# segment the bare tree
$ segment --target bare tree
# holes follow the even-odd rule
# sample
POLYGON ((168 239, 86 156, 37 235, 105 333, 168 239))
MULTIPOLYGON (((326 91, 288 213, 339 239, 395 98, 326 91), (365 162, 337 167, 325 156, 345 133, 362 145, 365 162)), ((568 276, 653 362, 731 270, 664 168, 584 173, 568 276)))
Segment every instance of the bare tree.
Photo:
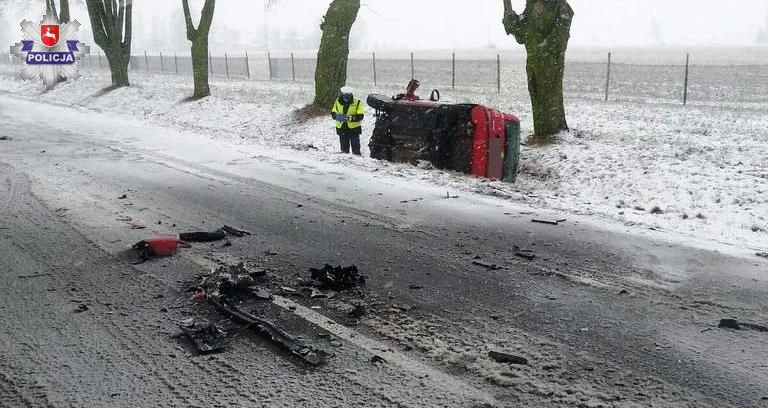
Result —
POLYGON ((529 92, 531 98, 535 136, 549 140, 560 131, 568 129, 563 98, 563 80, 565 68, 565 55, 570 35, 570 28, 574 13, 567 0, 527 0, 524 12, 520 15, 513 10, 510 0, 503 0, 504 10, 503 25, 508 35, 513 35, 519 44, 525 45, 527 54, 526 66, 529 92))
POLYGON ((92 28, 94 41, 104 52, 110 68, 113 87, 129 86, 128 67, 130 60, 132 29, 132 0, 85 0, 92 28))
MULTIPOLYGON (((315 75, 315 95, 314 100, 309 108, 318 112, 326 113, 330 108, 338 96, 339 89, 346 84, 347 76, 347 66, 349 55, 350 31, 356 20, 361 5, 360 0, 333 0, 324 16, 320 25, 322 34, 317 56, 315 75)), ((269 7, 278 2, 278 0, 266 0, 265 5, 269 7)))
POLYGON ((210 89, 208 81, 208 59, 209 55, 208 46, 209 32, 213 17, 215 5, 215 0, 205 0, 201 13, 200 21, 197 28, 195 28, 190 11, 188 0, 182 0, 183 7, 186 26, 187 38, 191 43, 191 54, 193 69, 193 75, 194 87, 193 98, 201 98, 210 95, 210 89))

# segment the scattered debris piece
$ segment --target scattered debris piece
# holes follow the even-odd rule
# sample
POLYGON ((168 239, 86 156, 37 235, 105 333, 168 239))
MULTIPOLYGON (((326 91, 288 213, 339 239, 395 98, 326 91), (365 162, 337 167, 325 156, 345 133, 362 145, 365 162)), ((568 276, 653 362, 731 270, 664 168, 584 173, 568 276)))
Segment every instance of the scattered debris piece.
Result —
POLYGON ((344 267, 338 266, 334 267, 326 263, 322 269, 310 268, 311 276, 311 280, 316 281, 315 286, 322 288, 328 288, 338 290, 350 289, 356 286, 365 284, 365 277, 359 273, 359 271, 355 265, 344 267))
POLYGON ((559 223, 559 221, 555 220, 556 221, 548 220, 536 219, 532 219, 532 222, 535 223, 539 223, 553 225, 558 225, 559 223))
POLYGON ((446 192, 446 199, 455 199, 460 197, 457 195, 452 196, 449 192, 446 192))
POLYGON ((193 320, 192 326, 185 324, 179 325, 182 333, 174 337, 186 337, 195 347, 200 355, 206 355, 221 352, 225 350, 224 342, 227 333, 212 324, 206 324, 197 328, 193 320))
POLYGON ((400 305, 396 304, 391 306, 393 307, 393 308, 403 312, 407 312, 413 310, 413 306, 405 305, 400 305))
POLYGON ((200 301, 201 300, 205 300, 208 298, 208 294, 206 290, 203 288, 196 288, 192 296, 192 300, 196 300, 200 301))
POLYGON ((723 328, 739 330, 746 329, 754 330, 762 332, 768 332, 768 327, 765 326, 748 323, 739 322, 735 319, 721 319, 718 325, 718 328, 723 328))
POLYGON ((363 305, 359 304, 354 304, 352 308, 348 313, 348 315, 355 318, 359 318, 365 315, 366 313, 366 309, 363 305))
POLYGON ((243 230, 236 229, 230 226, 226 225, 225 225, 220 229, 223 231, 227 234, 237 237, 249 236, 252 235, 250 232, 243 230))
POLYGON ((424 286, 414 284, 410 284, 412 285, 409 285, 409 289, 414 290, 419 290, 424 288, 424 286))
POLYGON ((42 277, 48 276, 52 276, 54 274, 50 273, 39 273, 41 274, 22 275, 17 277, 20 279, 28 279, 42 277))
POLYGON ((265 319, 260 318, 239 309, 228 301, 220 297, 216 296, 207 298, 219 311, 233 319, 248 325, 249 328, 255 329, 295 356, 312 365, 319 365, 325 362, 326 357, 326 353, 315 349, 305 344, 295 337, 265 319))
POLYGON ((319 298, 329 298, 336 294, 334 293, 336 292, 327 292, 327 293, 316 289, 312 289, 311 293, 310 298, 314 299, 319 298))
POLYGON ((85 304, 80 304, 78 307, 78 309, 74 310, 74 313, 81 313, 89 310, 89 307, 85 304))
POLYGON ((266 276, 266 270, 262 270, 252 271, 243 261, 235 265, 222 265, 215 269, 208 275, 204 277, 198 287, 204 288, 210 296, 231 295, 241 292, 252 292, 252 287, 258 284, 260 279, 266 276))
POLYGON ((222 246, 223 247, 230 247, 232 246, 232 242, 228 240, 226 240, 222 246))
POLYGON ((417 199, 403 200, 399 202, 403 203, 416 202, 423 200, 423 198, 419 198, 417 199))
POLYGON ((4 141, 8 141, 13 140, 10 137, 6 136, 0 136, 0 140, 4 141))
POLYGON ((734 329, 738 330, 741 329, 737 320, 735 319, 721 319, 718 325, 718 328, 727 328, 734 329))
POLYGON ((535 258, 535 254, 532 250, 526 249, 522 249, 519 247, 515 245, 512 247, 514 255, 523 258, 530 260, 532 260, 535 258))
POLYGON ((766 258, 768 258, 768 252, 760 252, 756 253, 756 256, 766 258))
POLYGON ((222 229, 216 231, 210 232, 188 232, 179 234, 179 239, 186 242, 210 242, 217 241, 225 239, 226 234, 222 229))
POLYGON ((380 356, 376 355, 374 355, 370 360, 371 363, 374 364, 381 363, 386 364, 387 362, 385 359, 380 356))
POLYGON ((494 351, 490 351, 488 354, 489 357, 500 363, 504 363, 522 365, 527 365, 528 361, 526 358, 506 353, 494 351))
POLYGON ((263 288, 258 288, 252 291, 252 292, 258 299, 265 300, 271 300, 273 299, 273 295, 267 290, 263 288))
POLYGON ((137 224, 133 223, 135 224, 131 224, 131 229, 146 229, 146 226, 141 224, 137 224))
POLYGON ((617 294, 622 295, 630 294, 629 293, 629 291, 625 289, 623 289, 617 294))
POLYGON ((132 246, 132 249, 139 251, 139 260, 133 264, 138 264, 146 261, 154 256, 169 256, 174 254, 179 247, 186 248, 192 247, 186 242, 174 236, 157 236, 155 237, 139 241, 132 246))
POLYGON ((117 198, 120 199, 125 199, 129 198, 127 196, 127 194, 122 194, 122 195, 117 198))
POLYGON ((267 256, 273 256, 278 255, 278 252, 272 250, 268 250, 263 253, 267 256))
POLYGON ((486 268, 490 270, 495 270, 502 269, 502 267, 498 266, 499 265, 488 263, 477 259, 472 262, 475 265, 481 266, 486 268))

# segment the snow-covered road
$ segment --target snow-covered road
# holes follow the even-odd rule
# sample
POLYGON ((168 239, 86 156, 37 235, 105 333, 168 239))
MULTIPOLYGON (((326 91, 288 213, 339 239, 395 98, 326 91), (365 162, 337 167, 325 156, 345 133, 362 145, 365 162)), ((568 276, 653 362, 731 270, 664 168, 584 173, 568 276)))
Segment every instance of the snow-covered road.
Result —
MULTIPOLYGON (((54 355, 58 345, 23 340, 62 331, 67 339, 107 339, 79 353, 100 353, 137 379, 134 386, 108 387, 116 370, 103 370, 104 384, 116 406, 135 404, 128 387, 157 399, 169 398, 183 404, 208 404, 216 393, 206 382, 207 375, 232 381, 238 392, 219 402, 327 406, 337 397, 346 405, 455 406, 464 401, 490 399, 503 406, 756 406, 768 392, 763 333, 710 330, 722 316, 758 322, 768 309, 765 262, 743 248, 727 247, 734 255, 677 244, 660 235, 642 237, 597 227, 588 217, 538 210, 502 198, 452 191, 459 198, 446 198, 446 186, 391 174, 404 166, 376 164, 387 171, 369 172, 370 160, 319 152, 316 156, 291 149, 215 139, 197 129, 175 130, 88 109, 57 106, 0 96, 0 119, 10 140, 0 141, 3 180, 1 222, 5 236, 0 247, 13 260, 3 288, 17 288, 0 296, 11 315, 22 313, 27 324, 5 334, 4 343, 14 345, 2 361, 6 377, 0 377, 0 387, 23 395, 36 387, 43 403, 74 405, 105 399, 96 385, 76 394, 77 380, 88 381, 90 360, 64 361, 65 371, 30 357, 54 355), (321 263, 356 263, 369 277, 365 301, 370 313, 353 330, 391 346, 390 366, 370 368, 368 347, 348 341, 326 371, 301 375, 272 357, 276 350, 239 347, 211 366, 193 360, 160 334, 183 316, 184 308, 167 315, 149 310, 187 305, 182 283, 204 268, 192 257, 177 257, 161 263, 148 263, 136 271, 114 260, 127 246, 152 232, 165 233, 224 224, 236 224, 255 232, 255 237, 234 242, 232 247, 200 246, 194 251, 209 259, 251 259, 267 250, 274 254, 266 261, 286 283, 321 263), (117 305, 151 323, 123 322, 118 316, 99 326, 97 316, 81 315, 91 325, 77 331, 35 319, 69 299, 60 292, 72 285, 93 303, 117 305), (29 255, 53 275, 41 278, 60 295, 53 301, 34 303, 40 287, 12 284, 15 276, 38 271, 22 261, 29 255), (112 353, 114 338, 124 338, 127 330, 141 331, 157 356, 146 356, 138 343, 129 344, 130 357, 112 353), (529 357, 531 366, 512 367, 490 361, 486 351, 499 348, 529 357), (264 363, 271 380, 256 392, 244 391, 249 379, 264 374, 264 363), (533 262, 517 257, 510 249, 514 244, 537 253, 533 262), (568 219, 558 226, 530 223, 533 218, 568 219), (503 267, 493 271, 472 264, 476 258, 503 267), (52 370, 41 374, 28 371, 40 363, 52 370), (285 387, 302 390, 287 397, 277 392, 285 387), (115 362, 138 358, 136 369, 115 362), (130 229, 126 216, 147 229, 130 229), (168 374, 180 370, 188 374, 184 379, 168 374), (253 353, 266 354, 255 361, 246 360, 253 353), (178 383, 196 393, 177 392, 178 383), (326 376, 337 381, 320 385, 326 376), (153 298, 159 291, 169 299, 153 298), (348 381, 354 388, 341 392, 348 381), (69 380, 55 380, 63 372, 69 380)), ((333 318, 335 310, 332 302, 320 304, 322 314, 333 318)))

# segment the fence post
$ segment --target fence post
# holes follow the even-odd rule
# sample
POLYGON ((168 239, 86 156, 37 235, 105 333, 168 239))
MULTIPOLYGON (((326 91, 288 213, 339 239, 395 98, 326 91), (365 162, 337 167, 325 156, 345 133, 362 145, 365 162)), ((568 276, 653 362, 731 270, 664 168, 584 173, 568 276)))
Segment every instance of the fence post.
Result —
POLYGON ((501 67, 500 54, 497 54, 497 89, 498 93, 501 93, 501 67))
POLYGON ((687 103, 688 93, 689 71, 689 54, 686 54, 686 65, 685 69, 684 90, 684 95, 683 104, 686 105, 687 103))
POLYGON ((101 70, 102 66, 101 54, 99 51, 97 54, 98 57, 99 67, 101 70))
POLYGON ((148 73, 149 70, 149 68, 147 52, 145 49, 144 53, 145 61, 145 69, 148 73))
POLYGON ((174 53, 174 57, 175 73, 178 74, 178 60, 177 55, 178 54, 174 53))
POLYGON ((455 89, 455 85, 456 69, 456 55, 454 51, 452 54, 452 89, 456 90, 455 89))
POLYGON ((605 101, 608 101, 609 95, 610 76, 611 74, 611 52, 609 52, 608 55, 607 72, 605 90, 605 101))
POLYGON ((269 52, 267 52, 268 64, 268 79, 271 80, 272 80, 273 74, 271 58, 271 53, 269 52))
POLYGON ((372 60, 373 78, 373 82, 374 86, 377 86, 377 81, 376 62, 376 55, 374 51, 372 54, 372 60))
POLYGON ((212 56, 210 52, 209 53, 209 70, 211 75, 213 75, 214 71, 213 73, 212 56))
POLYGON ((247 78, 250 79, 250 68, 248 54, 246 50, 245 55, 246 70, 247 78))
POLYGON ((292 75, 292 79, 295 83, 296 78, 295 71, 294 54, 295 53, 291 52, 291 63, 292 75))
POLYGON ((412 78, 410 79, 415 79, 415 75, 414 60, 414 53, 412 52, 411 51, 410 55, 411 75, 412 78))
POLYGON ((162 52, 160 52, 160 56, 161 72, 165 73, 164 72, 164 65, 163 56, 162 52))
POLYGON ((227 79, 229 79, 229 71, 228 56, 226 52, 225 51, 224 57, 225 55, 225 70, 227 79))

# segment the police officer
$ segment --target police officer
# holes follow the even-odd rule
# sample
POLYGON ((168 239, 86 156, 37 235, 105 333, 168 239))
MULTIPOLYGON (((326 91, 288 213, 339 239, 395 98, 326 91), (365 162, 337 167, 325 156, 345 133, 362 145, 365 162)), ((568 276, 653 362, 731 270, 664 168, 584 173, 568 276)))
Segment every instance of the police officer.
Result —
POLYGON ((341 87, 340 93, 331 110, 331 116, 335 121, 336 129, 340 142, 341 151, 345 153, 349 153, 351 148, 354 155, 361 155, 360 146, 360 136, 362 132, 361 123, 364 117, 364 106, 360 100, 354 97, 352 88, 348 86, 341 87))

